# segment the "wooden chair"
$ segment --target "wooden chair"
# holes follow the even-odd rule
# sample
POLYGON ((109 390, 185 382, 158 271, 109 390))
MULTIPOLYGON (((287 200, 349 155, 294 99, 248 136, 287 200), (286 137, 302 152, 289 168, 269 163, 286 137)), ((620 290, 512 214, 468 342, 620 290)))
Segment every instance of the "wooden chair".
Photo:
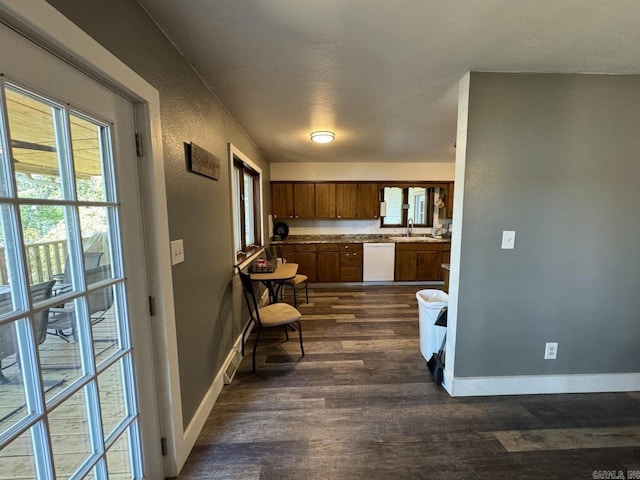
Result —
MULTIPOLYGON (((302 329, 300 321, 301 314, 297 309, 286 303, 275 303, 259 308, 253 284, 249 274, 245 273, 238 269, 238 271, 242 284, 244 297, 252 319, 255 323, 256 337, 253 348, 252 361, 252 371, 256 373, 256 353, 257 347, 262 330, 269 328, 283 327, 287 340, 289 339, 288 332, 288 328, 294 327, 298 329, 300 342, 301 353, 304 357, 304 351, 302 335, 302 329)), ((242 343, 242 353, 244 356, 244 340, 242 343)))

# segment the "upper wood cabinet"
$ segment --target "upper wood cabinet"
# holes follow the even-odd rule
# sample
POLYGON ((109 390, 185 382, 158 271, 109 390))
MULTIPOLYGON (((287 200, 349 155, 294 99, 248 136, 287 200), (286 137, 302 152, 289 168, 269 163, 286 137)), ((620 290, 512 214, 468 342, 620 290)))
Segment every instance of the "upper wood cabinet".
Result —
POLYGON ((336 218, 336 183, 317 183, 315 186, 315 218, 336 218))
POLYGON ((271 186, 272 193, 271 200, 271 212, 274 219, 281 219, 294 218, 293 187, 293 183, 272 183, 271 186))
POLYGON ((314 218, 315 212, 315 185, 312 183, 293 183, 294 191, 294 218, 314 218))
POLYGON ((445 200, 446 215, 445 218, 452 219, 453 215, 453 208, 454 186, 454 182, 449 182, 448 185, 445 200))
POLYGON ((380 197, 378 184, 364 183, 359 183, 357 190, 357 218, 370 219, 375 219, 379 218, 379 199, 380 197))
POLYGON ((358 184, 354 183, 336 183, 336 218, 341 219, 352 219, 357 218, 357 198, 358 184))
POLYGON ((271 183, 272 197, 271 201, 272 205, 271 212, 274 219, 314 218, 315 212, 315 189, 313 183, 271 183))
POLYGON ((271 212, 274 219, 379 219, 379 212, 380 187, 377 183, 310 182, 272 182, 272 205, 271 212))

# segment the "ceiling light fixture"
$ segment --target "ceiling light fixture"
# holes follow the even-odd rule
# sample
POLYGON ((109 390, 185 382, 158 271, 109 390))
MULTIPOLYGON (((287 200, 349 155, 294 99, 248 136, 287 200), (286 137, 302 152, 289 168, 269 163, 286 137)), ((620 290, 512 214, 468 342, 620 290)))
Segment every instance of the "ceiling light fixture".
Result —
POLYGON ((330 131, 315 131, 310 134, 311 140, 317 143, 328 143, 334 141, 335 137, 335 133, 330 131))

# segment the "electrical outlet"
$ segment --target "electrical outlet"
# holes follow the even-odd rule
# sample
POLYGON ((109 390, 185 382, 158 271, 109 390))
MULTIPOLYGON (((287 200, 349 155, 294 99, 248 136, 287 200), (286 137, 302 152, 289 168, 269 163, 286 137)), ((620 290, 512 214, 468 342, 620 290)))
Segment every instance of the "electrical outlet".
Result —
POLYGON ((557 357, 558 343, 556 342, 547 342, 545 348, 544 360, 545 359, 556 359, 557 357))

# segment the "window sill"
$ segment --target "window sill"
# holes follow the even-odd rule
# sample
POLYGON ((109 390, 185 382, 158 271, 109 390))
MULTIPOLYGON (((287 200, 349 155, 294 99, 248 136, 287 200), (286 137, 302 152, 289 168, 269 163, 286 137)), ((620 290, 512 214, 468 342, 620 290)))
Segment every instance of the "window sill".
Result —
POLYGON ((264 251, 264 247, 260 247, 255 251, 253 252, 247 257, 235 265, 236 268, 244 269, 245 268, 251 263, 264 251))

